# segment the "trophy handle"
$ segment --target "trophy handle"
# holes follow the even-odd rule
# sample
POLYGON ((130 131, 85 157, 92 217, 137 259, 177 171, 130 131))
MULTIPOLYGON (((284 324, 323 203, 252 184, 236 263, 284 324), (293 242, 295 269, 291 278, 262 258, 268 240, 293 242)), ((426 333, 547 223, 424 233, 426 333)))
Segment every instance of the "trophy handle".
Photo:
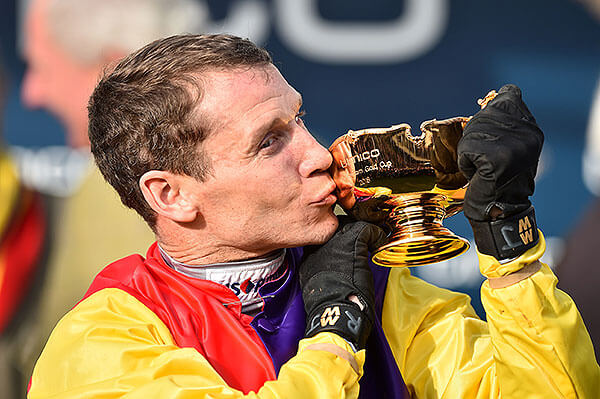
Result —
POLYGON ((384 203, 389 209, 384 223, 391 233, 386 243, 375 251, 372 258, 373 262, 379 265, 389 267, 403 267, 418 266, 443 261, 457 256, 469 249, 469 242, 453 233, 441 224, 446 215, 446 206, 448 199, 445 195, 428 192, 394 195, 384 203))
MULTIPOLYGON (((469 242, 453 233, 442 225, 443 219, 461 211, 468 182, 457 166, 458 144, 471 117, 455 117, 439 121, 435 119, 423 122, 420 127, 421 136, 412 136, 409 124, 400 124, 385 128, 372 128, 349 132, 335 140, 330 149, 332 156, 331 175, 336 184, 336 193, 340 206, 357 219, 374 223, 387 229, 389 236, 386 243, 375 251, 372 258, 373 262, 381 266, 394 267, 419 266, 449 259, 464 253, 469 247, 469 242)), ((477 103, 483 108, 496 96, 496 91, 491 91, 477 103)))

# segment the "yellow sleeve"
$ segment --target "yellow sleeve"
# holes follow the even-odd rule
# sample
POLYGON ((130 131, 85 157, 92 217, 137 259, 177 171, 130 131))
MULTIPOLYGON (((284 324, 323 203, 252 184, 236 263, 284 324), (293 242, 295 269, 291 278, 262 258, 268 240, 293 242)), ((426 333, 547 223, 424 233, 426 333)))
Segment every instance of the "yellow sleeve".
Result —
POLYGON ((235 398, 357 398, 358 384, 364 362, 364 350, 351 355, 358 366, 358 374, 352 367, 349 361, 326 350, 314 350, 320 345, 333 345, 342 350, 352 352, 350 346, 335 334, 325 333, 300 341, 300 351, 282 367, 277 380, 266 382, 257 393, 251 392, 247 395, 228 386, 202 355, 194 349, 177 347, 168 329, 157 316, 134 297, 118 289, 105 289, 94 294, 79 304, 61 320, 53 332, 34 370, 28 398, 112 398, 168 399, 235 398))
MULTIPOLYGON (((531 276, 509 287, 492 290, 486 280, 480 294, 487 314, 488 323, 479 319, 472 308, 468 296, 436 287, 410 275, 409 269, 401 268, 391 269, 382 316, 383 327, 395 357, 409 390, 417 398, 563 398, 567 397, 600 398, 600 369, 595 359, 592 344, 575 305, 569 296, 556 288, 557 279, 545 264, 531 276)), ((512 262, 500 265, 495 259, 484 255, 480 256, 480 270, 488 277, 503 275, 508 271, 518 271, 522 266, 540 258, 546 248, 542 235, 540 243, 512 262)))

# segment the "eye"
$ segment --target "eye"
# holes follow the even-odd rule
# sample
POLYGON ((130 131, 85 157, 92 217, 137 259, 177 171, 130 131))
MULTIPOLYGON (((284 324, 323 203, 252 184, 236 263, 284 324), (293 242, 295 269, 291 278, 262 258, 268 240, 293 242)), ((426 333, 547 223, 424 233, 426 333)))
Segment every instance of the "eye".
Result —
POLYGON ((278 136, 273 134, 272 134, 268 136, 260 143, 259 149, 260 147, 261 151, 262 149, 266 149, 272 147, 278 140, 278 136))

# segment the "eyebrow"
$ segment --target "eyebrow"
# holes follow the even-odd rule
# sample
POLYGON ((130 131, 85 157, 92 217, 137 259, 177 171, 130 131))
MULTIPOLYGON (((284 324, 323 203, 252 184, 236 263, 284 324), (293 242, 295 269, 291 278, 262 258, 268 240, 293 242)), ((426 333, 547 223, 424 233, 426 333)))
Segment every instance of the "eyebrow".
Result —
MULTIPOLYGON (((262 127, 261 130, 267 131, 273 128, 281 123, 281 119, 278 118, 273 120, 272 119, 271 123, 262 127)), ((303 104, 303 100, 302 95, 298 92, 299 97, 297 103, 297 109, 300 110, 303 104)))

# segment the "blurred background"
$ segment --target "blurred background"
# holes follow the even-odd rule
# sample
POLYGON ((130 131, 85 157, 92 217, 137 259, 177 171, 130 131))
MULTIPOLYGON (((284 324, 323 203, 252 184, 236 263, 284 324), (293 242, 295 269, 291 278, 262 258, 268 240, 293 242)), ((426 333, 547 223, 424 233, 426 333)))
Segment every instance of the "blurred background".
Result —
MULTIPOLYGON (((304 96, 307 125, 325 146, 349 129, 383 127, 402 122, 409 123, 416 134, 421 121, 434 118, 441 119, 461 115, 471 115, 478 110, 476 99, 508 82, 521 86, 526 101, 546 135, 546 140, 534 200, 540 225, 550 242, 550 254, 555 263, 563 254, 562 240, 574 226, 594 197, 583 179, 582 160, 586 142, 586 130, 600 69, 600 24, 580 2, 572 0, 543 0, 488 2, 458 0, 272 0, 197 0, 202 9, 202 31, 228 31, 254 40, 269 49, 284 75, 304 96)), ((3 0, 0 27, 2 54, 9 77, 8 97, 5 105, 3 127, 5 141, 13 146, 36 147, 65 144, 65 135, 59 121, 45 111, 27 109, 19 98, 25 65, 21 53, 22 36, 20 32, 26 1, 3 0)), ((480 275, 469 254, 443 265, 418 269, 416 273, 447 287, 478 291, 480 275)), ((457 233, 469 238, 472 234, 464 217, 458 216, 444 223, 457 233)))
MULTIPOLYGON (((598 300, 591 282, 599 280, 594 245, 600 245, 595 220, 600 220, 596 195, 600 195, 600 130, 600 108, 596 117, 593 111, 600 69, 600 15, 596 14, 599 7, 594 0, 509 0, 491 2, 460 0, 209 0, 196 0, 194 32, 227 32, 250 38, 268 49, 285 77, 304 97, 307 124, 312 133, 326 146, 349 129, 384 127, 402 122, 409 123, 416 134, 421 121, 471 115, 478 110, 477 99, 509 82, 521 87, 524 98, 545 134, 546 140, 538 173, 534 203, 539 224, 549 242, 545 259, 568 283, 589 327, 596 323, 597 311, 592 304, 598 300), (566 268, 566 260, 577 260, 566 268)), ((4 141, 21 160, 29 158, 33 167, 25 167, 30 180, 50 196, 69 196, 70 187, 62 191, 44 187, 44 177, 56 167, 63 182, 73 178, 68 170, 79 162, 58 149, 51 161, 38 163, 34 160, 36 151, 51 148, 68 148, 64 124, 53 112, 24 105, 21 94, 25 70, 23 28, 28 1, 2 0, 0 15, 0 48, 6 74, 3 132, 4 141)), ((474 253, 470 252, 458 258, 435 265, 413 269, 414 273, 436 284, 471 294, 475 308, 484 317, 479 298, 480 277, 474 253)), ((444 222, 456 233, 472 240, 472 234, 465 217, 460 214, 444 222)))

